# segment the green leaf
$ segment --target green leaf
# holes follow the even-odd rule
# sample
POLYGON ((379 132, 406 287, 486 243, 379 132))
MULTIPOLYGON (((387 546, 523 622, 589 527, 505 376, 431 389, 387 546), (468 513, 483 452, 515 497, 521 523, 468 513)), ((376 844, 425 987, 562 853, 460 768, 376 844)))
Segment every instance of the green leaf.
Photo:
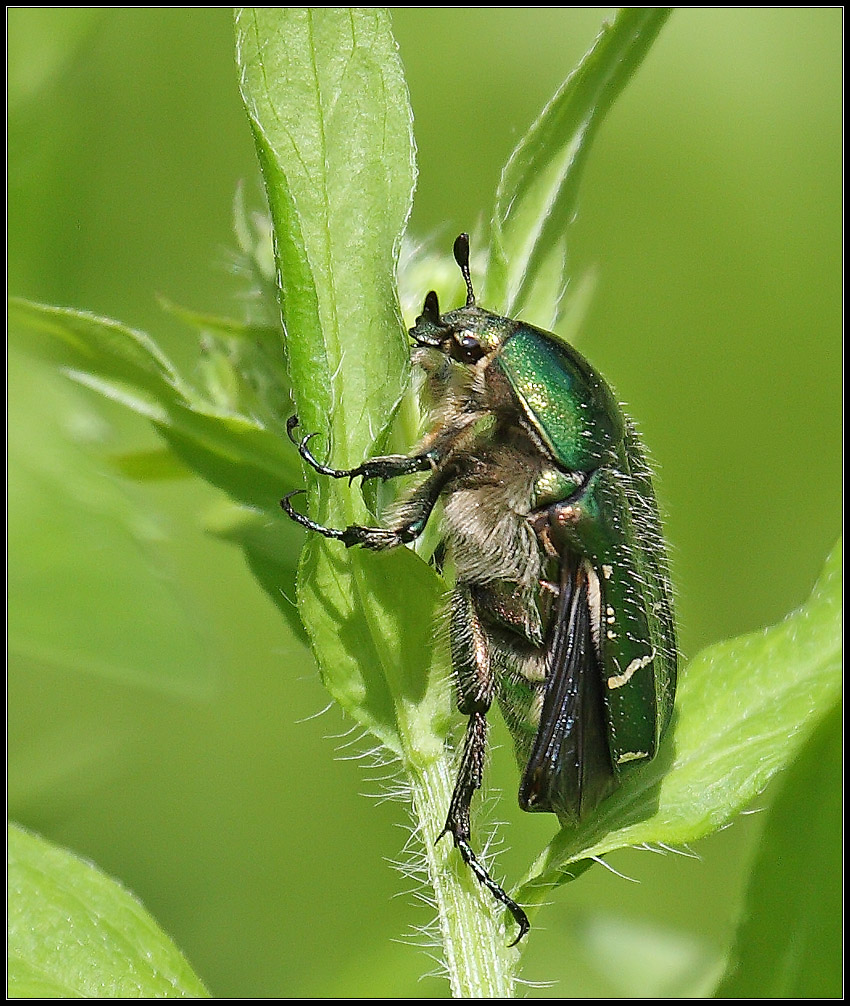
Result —
POLYGON ((208 998, 208 993, 181 953, 132 894, 88 863, 13 824, 9 828, 8 906, 9 936, 8 994, 12 998, 208 998))
POLYGON ((176 583, 169 550, 162 545, 170 533, 162 515, 131 487, 104 471, 102 442, 111 430, 77 388, 11 346, 8 354, 10 427, 26 433, 10 439, 8 456, 9 650, 13 657, 185 695, 203 694, 216 674, 216 662, 207 643, 207 632, 200 614, 176 583), (32 402, 44 403, 34 410, 32 402))
MULTIPOLYGON (((635 919, 609 912, 578 912, 564 934, 578 958, 576 972, 583 966, 596 980, 592 987, 598 989, 597 997, 607 999, 643 999, 647 1000, 705 998, 711 994, 723 965, 719 955, 705 939, 681 930, 658 925, 645 918, 635 919)), ((581 989, 581 978, 577 973, 574 989, 581 989)))
POLYGON ((675 719, 655 760, 637 773, 585 823, 575 829, 562 829, 536 862, 519 895, 523 902, 538 903, 550 888, 572 878, 563 874, 568 864, 599 856, 621 847, 648 844, 680 844, 695 840, 722 826, 748 806, 776 773, 791 763, 817 723, 834 704, 841 688, 841 542, 831 554, 808 602, 781 623, 763 631, 711 646, 692 660, 684 670, 677 695, 675 719))
POLYGON ((239 340, 256 340, 264 342, 274 342, 280 339, 281 333, 278 326, 243 322, 182 307, 163 297, 158 297, 159 303, 163 309, 188 325, 201 331, 239 340))
POLYGON ((190 470, 178 461, 173 453, 166 448, 124 452, 111 455, 110 462, 119 473, 127 478, 141 482, 149 482, 166 481, 185 478, 190 474, 190 470))
MULTIPOLYGON (((234 379, 242 397, 237 401, 223 401, 189 386, 149 336, 114 321, 84 312, 18 300, 12 302, 12 318, 32 335, 25 348, 61 366, 70 378, 150 420, 181 461, 239 502, 277 515, 281 489, 298 478, 297 456, 285 436, 285 412, 280 407, 281 392, 276 385, 269 390, 270 405, 261 409, 253 392, 246 403, 241 371, 234 379)), ((217 362, 233 370, 233 364, 219 353, 217 362)), ((266 370, 273 365, 266 359, 266 370)))
POLYGON ((236 15, 237 49, 243 98, 253 130, 274 225, 282 312, 285 324, 291 376, 303 429, 327 434, 332 415, 335 463, 341 466, 360 461, 389 418, 405 386, 408 352, 401 327, 395 279, 401 232, 409 215, 414 181, 414 155, 408 97, 387 11, 382 8, 244 8, 236 15))
MULTIPOLYGON (((181 308, 160 296, 159 301, 163 309, 199 332, 200 359, 195 371, 201 375, 207 398, 219 407, 248 416, 268 428, 282 430, 280 421, 291 413, 291 390, 285 374, 282 332, 279 317, 276 323, 243 322, 181 308)), ((257 303, 250 308, 261 316, 272 312, 263 302, 257 311, 257 303)), ((276 299, 272 306, 277 310, 276 299)))
POLYGON ((825 718, 787 774, 767 814, 745 901, 745 911, 732 952, 730 968, 715 993, 716 998, 747 999, 841 999, 843 986, 842 879, 842 719, 840 703, 825 718))
POLYGON ((483 302, 509 317, 520 316, 547 329, 556 328, 566 287, 567 235, 576 213, 579 183, 593 139, 610 106, 636 70, 669 15, 670 8, 622 8, 612 24, 604 26, 593 47, 557 91, 514 150, 502 172, 491 222, 490 257, 483 302))
POLYGON ((84 374, 115 389, 115 397, 119 398, 121 389, 128 398, 132 395, 135 400, 135 410, 151 417, 162 415, 160 405, 170 397, 188 394, 175 369, 149 336, 122 324, 85 311, 39 304, 12 297, 10 301, 10 321, 29 327, 30 339, 27 348, 74 374, 84 374))
MULTIPOLYGON (((410 107, 387 11, 379 8, 247 8, 237 13, 236 30, 242 94, 254 134, 272 216, 290 373, 303 433, 321 433, 312 446, 342 468, 360 462, 388 425, 407 383, 408 349, 401 326, 395 278, 401 233, 410 210, 414 173, 410 107)), ((427 681, 431 659, 428 646, 419 652, 404 646, 404 627, 419 614, 430 625, 437 590, 436 579, 412 554, 377 557, 347 553, 336 544, 314 539, 305 553, 300 574, 299 604, 328 688, 341 703, 395 751, 401 751, 397 718, 408 697, 392 690, 400 654, 407 660, 407 677, 427 681), (404 582, 386 610, 374 598, 380 576, 404 582)), ((329 525, 369 520, 359 493, 324 481, 320 495, 309 496, 310 515, 329 525)))
POLYGON ((236 502, 278 515, 281 488, 292 484, 296 479, 297 465, 291 449, 281 433, 266 427, 255 419, 238 414, 230 414, 200 405, 173 403, 166 422, 155 424, 159 432, 181 460, 213 485, 223 490, 236 502))

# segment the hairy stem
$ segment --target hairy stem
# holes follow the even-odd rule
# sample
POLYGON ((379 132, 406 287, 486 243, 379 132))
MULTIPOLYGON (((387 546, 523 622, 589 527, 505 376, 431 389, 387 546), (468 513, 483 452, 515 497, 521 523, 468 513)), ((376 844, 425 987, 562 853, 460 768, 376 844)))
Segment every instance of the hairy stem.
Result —
POLYGON ((513 998, 519 952, 507 946, 514 935, 500 924, 505 914, 480 887, 462 861, 449 836, 436 840, 443 826, 454 783, 454 773, 448 756, 410 769, 413 805, 423 841, 430 879, 437 906, 445 963, 454 998, 513 998))

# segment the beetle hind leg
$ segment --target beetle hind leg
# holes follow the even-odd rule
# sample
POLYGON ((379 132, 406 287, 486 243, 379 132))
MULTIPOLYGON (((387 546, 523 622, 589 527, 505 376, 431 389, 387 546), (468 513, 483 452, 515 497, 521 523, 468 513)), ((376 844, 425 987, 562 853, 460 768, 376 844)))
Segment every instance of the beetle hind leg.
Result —
POLYGON ((531 928, 527 915, 502 886, 496 882, 476 855, 470 844, 470 805, 474 792, 480 788, 487 737, 487 720, 483 712, 470 715, 464 747, 464 753, 445 827, 438 837, 438 842, 445 835, 451 835, 457 849, 478 882, 510 911, 520 931, 510 945, 514 948, 531 928))
POLYGON ((471 870, 478 881, 489 890, 492 895, 506 907, 513 917, 519 928, 519 932, 509 945, 511 947, 517 945, 530 929, 530 922, 525 912, 492 878, 476 857, 466 840, 455 839, 455 843, 464 861, 471 870))
POLYGON ((515 946, 530 929, 530 923, 525 912, 492 877, 476 856, 469 843, 470 833, 470 806, 472 795, 481 784, 486 743, 486 716, 482 713, 473 713, 469 718, 461 765, 452 798, 446 823, 437 840, 450 833, 455 846, 477 880, 501 903, 508 909, 519 927, 519 932, 509 946, 515 946))
POLYGON ((461 761, 445 825, 439 837, 450 834, 464 861, 481 884, 510 911, 519 928, 519 933, 511 945, 515 945, 531 929, 528 917, 523 910, 490 875, 471 848, 470 805, 475 792, 481 787, 485 760, 487 733, 487 715, 494 693, 494 682, 486 633, 481 624, 470 588, 458 586, 453 594, 451 617, 451 636, 458 709, 468 717, 461 761))

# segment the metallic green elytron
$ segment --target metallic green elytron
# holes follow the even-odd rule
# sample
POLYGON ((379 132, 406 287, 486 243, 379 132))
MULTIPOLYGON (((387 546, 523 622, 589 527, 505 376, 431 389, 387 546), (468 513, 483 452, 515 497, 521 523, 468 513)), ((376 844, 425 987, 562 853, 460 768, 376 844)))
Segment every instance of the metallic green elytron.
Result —
POLYGON ((489 707, 497 699, 513 736, 522 776, 518 799, 523 810, 555 812, 563 823, 577 822, 611 792, 627 772, 653 758, 672 714, 677 672, 677 655, 670 580, 650 471, 634 429, 603 379, 575 349, 542 329, 476 307, 470 276, 468 235, 461 234, 453 249, 467 285, 467 305, 441 316, 435 291, 430 292, 412 330, 413 360, 424 369, 432 407, 429 430, 412 454, 372 458, 351 470, 332 469, 318 462, 308 448, 309 436, 295 441, 296 416, 287 425, 303 459, 321 474, 337 478, 389 478, 422 471, 428 474, 394 509, 391 527, 325 528, 294 510, 287 495, 281 504, 291 518, 326 537, 380 551, 409 542, 421 534, 439 498, 443 501, 442 546, 456 570, 449 615, 452 658, 458 708, 468 719, 459 772, 444 829, 479 880, 510 910, 519 926, 518 942, 530 927, 526 914, 487 873, 470 846, 470 802, 482 782, 489 707))

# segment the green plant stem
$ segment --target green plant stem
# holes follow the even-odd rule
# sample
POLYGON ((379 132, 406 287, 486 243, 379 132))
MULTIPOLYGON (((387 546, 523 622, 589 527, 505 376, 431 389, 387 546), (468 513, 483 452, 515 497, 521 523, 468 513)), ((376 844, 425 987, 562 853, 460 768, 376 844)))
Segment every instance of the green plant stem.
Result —
POLYGON ((447 835, 438 841, 452 793, 455 772, 448 756, 431 761, 424 767, 411 767, 409 771, 414 811, 421 830, 430 881, 438 911, 445 964, 454 998, 513 998, 519 951, 508 946, 513 934, 498 925, 498 912, 466 868, 447 835))

